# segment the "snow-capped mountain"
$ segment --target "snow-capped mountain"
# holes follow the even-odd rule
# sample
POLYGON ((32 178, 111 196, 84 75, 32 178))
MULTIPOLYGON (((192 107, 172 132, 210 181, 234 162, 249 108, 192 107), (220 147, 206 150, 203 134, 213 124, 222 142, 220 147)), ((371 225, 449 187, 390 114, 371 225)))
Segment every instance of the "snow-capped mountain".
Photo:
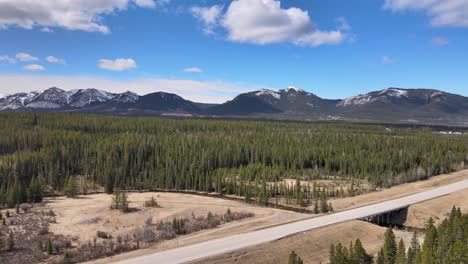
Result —
POLYGON ((68 104, 69 106, 78 108, 81 107, 95 103, 99 103, 106 102, 110 100, 116 96, 116 94, 110 93, 105 91, 94 89, 79 89, 81 90, 77 90, 67 93, 71 96, 69 96, 68 104))
POLYGON ((408 122, 468 125, 468 98, 463 96, 432 89, 411 89, 389 88, 355 96, 342 100, 332 100, 324 99, 304 90, 291 86, 284 89, 263 89, 246 93, 240 94, 232 100, 222 104, 201 104, 192 102, 174 94, 158 92, 141 96, 129 91, 117 94, 95 89, 83 89, 67 91, 54 87, 41 91, 8 95, 0 95, 0 111, 62 111, 142 115, 156 115, 168 113, 179 113, 206 116, 260 116, 266 118, 296 119, 359 120, 385 122, 408 122))
POLYGON ((26 93, 18 93, 11 95, 7 95, 2 98, 0 98, 0 110, 11 109, 13 110, 25 107, 33 100, 39 95, 42 93, 38 91, 32 91, 34 92, 26 93))
POLYGON ((81 108, 94 103, 103 103, 111 100, 115 97, 121 95, 95 89, 83 89, 68 91, 63 90, 59 88, 53 87, 43 91, 36 91, 28 93, 18 93, 11 95, 6 95, 2 98, 0 98, 0 110, 17 110, 22 108, 33 109, 51 109, 74 108, 81 108))
POLYGON ((292 86, 288 87, 289 88, 276 90, 272 89, 263 89, 243 94, 240 95, 233 100, 221 105, 215 109, 218 114, 229 114, 233 111, 239 114, 249 109, 250 109, 256 113, 272 113, 277 112, 299 114, 310 114, 317 115, 326 111, 337 102, 334 100, 329 100, 323 99, 313 94, 292 86))
POLYGON ((129 104, 137 102, 140 97, 139 95, 130 91, 129 91, 116 95, 109 101, 115 104, 129 104))
POLYGON ((30 108, 49 109, 56 109, 61 108, 68 105, 69 100, 70 96, 69 92, 63 90, 55 87, 53 87, 46 90, 34 97, 31 101, 23 106, 30 108))
POLYGON ((355 105, 362 105, 378 101, 387 102, 394 101, 403 98, 408 98, 408 90, 395 88, 388 88, 383 90, 379 91, 372 92, 367 94, 362 94, 355 96, 351 97, 341 101, 338 105, 343 107, 355 105))
POLYGON ((337 105, 337 112, 342 116, 346 118, 368 119, 375 120, 389 120, 401 122, 412 120, 436 121, 452 119, 459 120, 462 122, 468 121, 468 98, 458 95, 452 94, 437 90, 431 89, 410 89, 388 88, 386 89, 351 97, 341 101, 337 105))

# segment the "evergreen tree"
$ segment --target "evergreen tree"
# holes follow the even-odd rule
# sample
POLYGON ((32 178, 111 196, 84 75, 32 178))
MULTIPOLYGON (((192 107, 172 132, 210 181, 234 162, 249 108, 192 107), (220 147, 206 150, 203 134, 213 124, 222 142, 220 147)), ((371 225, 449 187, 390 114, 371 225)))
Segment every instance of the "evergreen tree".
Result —
POLYGON ((328 208, 327 200, 325 194, 322 194, 320 201, 320 209, 321 213, 327 213, 329 209, 328 208))
POLYGON ((287 263, 292 264, 303 264, 303 260, 296 254, 294 250, 290 253, 289 258, 289 262, 287 263))
POLYGON ((0 255, 1 253, 4 249, 4 242, 1 230, 0 231, 0 255))
POLYGON ((357 264, 371 264, 373 263, 372 258, 371 256, 367 254, 367 253, 363 247, 361 241, 358 239, 356 239, 352 252, 352 258, 351 256, 352 262, 352 263, 357 264))
POLYGON ((53 244, 50 238, 49 238, 47 242, 45 247, 45 251, 47 255, 52 255, 54 250, 53 248, 53 244))
POLYGON ((67 179, 64 192, 66 196, 70 198, 74 198, 77 194, 77 187, 75 181, 75 179, 71 176, 70 175, 67 179))
POLYGON ((376 262, 374 263, 379 264, 387 264, 386 261, 383 249, 382 249, 380 250, 379 250, 376 260, 376 262))
POLYGON ((420 255, 420 246, 417 237, 417 233, 415 232, 414 231, 410 246, 408 249, 407 259, 407 263, 410 264, 416 264, 416 257, 419 253, 420 255))
POLYGON ((423 263, 427 264, 431 264, 436 263, 437 255, 436 257, 437 251, 437 229, 434 225, 434 220, 430 217, 425 227, 425 233, 424 242, 422 248, 422 252, 421 256, 423 263))
POLYGON ((384 244, 382 250, 382 251, 384 258, 384 263, 387 264, 394 264, 395 262, 397 251, 397 246, 394 233, 391 227, 388 227, 384 235, 384 244))
POLYGON ((7 251, 13 251, 15 244, 15 239, 12 231, 10 229, 7 242, 7 251))
POLYGON ((314 214, 319 214, 320 212, 319 211, 318 204, 318 200, 316 199, 314 204, 313 211, 314 214))
POLYGON ((399 242, 395 259, 395 264, 407 264, 406 251, 406 249, 404 243, 402 239, 401 238, 399 242))

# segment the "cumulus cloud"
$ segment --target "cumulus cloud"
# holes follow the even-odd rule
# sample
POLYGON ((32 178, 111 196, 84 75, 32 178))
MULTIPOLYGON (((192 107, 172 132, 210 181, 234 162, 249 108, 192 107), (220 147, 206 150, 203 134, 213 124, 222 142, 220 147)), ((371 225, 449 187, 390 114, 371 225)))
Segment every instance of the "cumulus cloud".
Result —
POLYGON ((16 59, 12 58, 7 55, 4 55, 0 56, 0 62, 6 62, 10 64, 12 64, 16 63, 16 59))
POLYGON ((17 53, 16 55, 16 59, 18 59, 18 60, 23 62, 38 61, 38 58, 26 53, 17 53))
POLYGON ((24 66, 23 69, 29 71, 44 71, 45 69, 42 65, 36 64, 31 64, 24 66))
POLYGON ((445 26, 460 27, 468 27, 468 0, 421 0, 417 1, 413 0, 385 0, 384 8, 393 11, 418 11, 423 12, 430 17, 430 22, 432 26, 441 27, 445 26))
POLYGON ((309 16, 308 12, 295 7, 284 9, 280 7, 280 1, 272 0, 236 0, 231 3, 226 12, 223 19, 222 24, 228 32, 228 39, 232 41, 259 44, 266 44, 288 42, 299 45, 312 46, 317 46, 325 44, 337 44, 345 40, 341 31, 322 31, 316 27, 309 16))
POLYGON ((122 71, 132 69, 137 67, 136 63, 133 59, 129 58, 126 59, 120 58, 114 60, 104 59, 99 60, 98 64, 99 68, 112 71, 122 71))
POLYGON ((449 44, 449 42, 446 38, 442 37, 436 37, 432 39, 432 44, 435 46, 444 46, 449 44))
POLYGON ((192 14, 199 20, 203 23, 204 27, 203 26, 203 31, 207 34, 213 34, 214 30, 217 25, 222 14, 222 7, 219 5, 215 5, 211 7, 193 7, 191 10, 192 14))
POLYGON ((318 46, 326 44, 338 44, 344 41, 347 35, 341 32, 352 28, 344 18, 338 18, 337 22, 339 27, 337 30, 327 31, 320 30, 311 19, 308 12, 296 7, 282 8, 279 0, 234 0, 229 5, 224 12, 222 7, 218 5, 207 7, 198 7, 192 8, 192 12, 204 25, 204 32, 210 34, 214 32, 217 27, 221 28, 227 32, 227 39, 234 42, 258 44, 262 45, 288 42, 296 45, 307 46, 318 46))
POLYGON ((388 56, 383 56, 381 60, 381 63, 384 64, 392 64, 396 61, 394 59, 388 56))
POLYGON ((49 56, 46 58, 46 62, 47 61, 50 63, 55 63, 64 64, 65 62, 64 60, 53 56, 49 56))
POLYGON ((125 10, 132 3, 136 6, 146 8, 155 6, 154 0, 72 0, 42 0, 38 1, 22 0, 0 0, 0 29, 15 26, 27 29, 31 29, 38 27, 51 30, 50 27, 58 27, 70 30, 79 30, 106 33, 110 31, 108 27, 102 23, 102 17, 103 15, 125 10))
POLYGON ((0 74, 0 83, 2 83, 1 93, 11 94, 18 92, 30 91, 33 89, 45 89, 51 87, 59 87, 66 90, 71 90, 92 87, 112 92, 120 93, 129 90, 141 95, 160 91, 178 94, 186 99, 198 102, 213 103, 222 103, 235 97, 237 94, 262 88, 277 88, 258 85, 220 81, 205 81, 153 78, 122 80, 83 76, 70 76, 48 75, 41 74, 41 76, 25 74, 0 74))
POLYGON ((200 68, 196 67, 192 67, 188 68, 185 68, 183 71, 187 73, 201 73, 204 71, 200 68))

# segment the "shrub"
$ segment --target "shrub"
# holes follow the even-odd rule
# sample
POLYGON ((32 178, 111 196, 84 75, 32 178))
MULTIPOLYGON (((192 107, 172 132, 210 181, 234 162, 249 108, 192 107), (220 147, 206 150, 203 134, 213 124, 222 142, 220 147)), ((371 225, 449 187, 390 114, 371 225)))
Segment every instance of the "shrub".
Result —
POLYGON ((155 198, 154 197, 153 195, 149 200, 145 201, 145 207, 153 207, 151 208, 159 207, 159 206, 155 198))
POLYGON ((112 238, 112 236, 106 232, 102 231, 97 231, 97 237, 100 238, 104 239, 108 239, 112 238))

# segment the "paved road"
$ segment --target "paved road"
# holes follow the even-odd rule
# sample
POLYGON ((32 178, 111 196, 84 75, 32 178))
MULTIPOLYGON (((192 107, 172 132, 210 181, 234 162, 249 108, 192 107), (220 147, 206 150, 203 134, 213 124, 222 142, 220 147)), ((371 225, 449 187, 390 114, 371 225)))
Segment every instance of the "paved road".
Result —
POLYGON ((351 220, 358 219, 397 209, 428 200, 468 188, 468 180, 458 182, 431 190, 400 198, 345 211, 283 225, 241 234, 229 236, 183 247, 143 256, 118 262, 120 264, 162 264, 183 263, 228 252, 255 245, 276 240, 290 235, 310 230, 351 220))

